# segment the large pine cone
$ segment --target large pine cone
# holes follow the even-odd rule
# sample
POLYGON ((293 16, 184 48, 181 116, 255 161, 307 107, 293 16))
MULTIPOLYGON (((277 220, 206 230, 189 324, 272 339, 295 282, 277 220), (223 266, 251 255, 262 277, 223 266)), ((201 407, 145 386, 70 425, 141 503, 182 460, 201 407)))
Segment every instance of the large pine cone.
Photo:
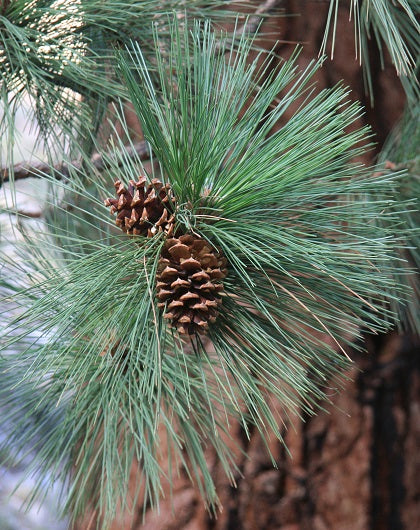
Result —
POLYGON ((218 314, 218 308, 222 302, 221 295, 223 291, 223 286, 221 282, 227 274, 226 259, 222 256, 204 239, 191 235, 183 235, 178 238, 169 238, 165 243, 158 266, 157 277, 157 296, 159 300, 158 306, 164 310, 164 318, 169 320, 172 327, 176 328, 179 333, 192 335, 206 332, 210 323, 214 322, 218 314))
POLYGON ((171 188, 169 184, 163 185, 161 181, 157 179, 153 179, 150 184, 146 186, 146 177, 142 176, 137 183, 130 179, 128 189, 126 189, 119 179, 114 183, 118 199, 108 198, 104 201, 106 206, 110 207, 112 215, 117 212, 116 225, 120 227, 123 231, 129 234, 151 237, 158 232, 165 232, 168 236, 172 235, 174 223, 174 218, 173 214, 175 203, 171 188))

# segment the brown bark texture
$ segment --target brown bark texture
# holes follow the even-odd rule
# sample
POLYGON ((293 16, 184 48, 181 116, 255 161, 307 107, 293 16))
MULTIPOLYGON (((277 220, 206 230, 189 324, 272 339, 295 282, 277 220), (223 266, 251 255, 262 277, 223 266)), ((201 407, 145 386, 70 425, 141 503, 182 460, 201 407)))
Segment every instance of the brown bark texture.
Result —
MULTIPOLYGON (((199 496, 182 472, 174 480, 173 499, 163 499, 159 512, 148 509, 143 518, 143 508, 139 503, 138 510, 115 523, 113 530, 412 530, 420 526, 420 458, 417 450, 420 445, 420 379, 418 345, 412 337, 392 333, 385 336, 366 337, 367 353, 353 353, 354 366, 342 391, 333 395, 320 413, 303 421, 296 417, 285 425, 284 436, 290 455, 279 441, 271 439, 270 448, 278 463, 278 469, 274 468, 258 432, 254 433, 249 441, 238 426, 234 437, 249 456, 237 455, 240 472, 236 477, 237 487, 230 485, 212 451, 208 449, 208 463, 214 477, 223 508, 214 519, 207 513, 199 496)), ((385 68, 381 70, 377 48, 372 42, 372 72, 376 106, 372 107, 364 91, 361 68, 354 55, 354 28, 349 22, 347 2, 342 2, 339 15, 334 62, 328 59, 316 77, 319 87, 328 87, 342 81, 351 88, 350 99, 362 101, 367 111, 358 125, 370 124, 374 133, 378 152, 387 135, 402 113, 405 100, 404 94, 389 58, 385 57, 385 68)), ((304 67, 319 54, 329 3, 320 1, 289 0, 281 3, 286 12, 297 16, 282 18, 271 17, 264 24, 264 30, 271 34, 260 41, 269 50, 278 39, 276 52, 287 59, 297 43, 304 43, 298 64, 304 67)))

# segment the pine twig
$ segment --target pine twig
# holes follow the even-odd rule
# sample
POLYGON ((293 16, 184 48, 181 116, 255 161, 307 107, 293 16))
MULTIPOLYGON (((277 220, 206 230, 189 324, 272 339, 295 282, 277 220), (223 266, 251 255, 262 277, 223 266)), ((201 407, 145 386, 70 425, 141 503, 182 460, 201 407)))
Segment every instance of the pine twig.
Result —
MULTIPOLYGON (((30 177, 39 178, 48 175, 54 176, 58 180, 68 177, 70 173, 70 168, 78 170, 83 166, 81 161, 74 161, 69 164, 62 162, 51 167, 48 163, 43 162, 35 163, 22 162, 14 166, 13 172, 6 168, 0 169, 0 187, 3 182, 9 182, 11 174, 13 174, 13 180, 20 180, 30 177)), ((142 141, 131 146, 126 146, 124 151, 125 155, 133 159, 139 156, 141 160, 148 160, 150 157, 150 152, 146 142, 142 141)), ((104 157, 100 154, 96 154, 91 157, 91 162, 97 170, 101 171, 105 169, 108 165, 104 157)))
POLYGON ((26 218, 37 219, 43 217, 43 212, 41 211, 32 211, 20 210, 15 211, 7 212, 13 215, 17 215, 26 218))
POLYGON ((283 0, 266 0, 255 12, 249 19, 247 23, 245 24, 239 29, 238 34, 242 34, 245 30, 252 34, 256 32, 261 21, 263 17, 278 7, 279 7, 283 0))

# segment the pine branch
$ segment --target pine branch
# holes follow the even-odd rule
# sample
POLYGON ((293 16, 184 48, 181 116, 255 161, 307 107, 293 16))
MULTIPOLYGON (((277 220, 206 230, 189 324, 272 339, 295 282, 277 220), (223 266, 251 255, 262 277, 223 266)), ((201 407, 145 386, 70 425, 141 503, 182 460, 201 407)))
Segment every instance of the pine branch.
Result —
MULTIPOLYGON (((3 315, 2 350, 17 349, 16 356, 0 356, 0 372, 15 376, 5 382, 0 396, 8 407, 4 423, 13 425, 19 417, 19 430, 11 427, 5 442, 20 456, 29 440, 38 443, 39 453, 28 470, 51 469, 53 479, 72 475, 72 484, 65 507, 77 518, 91 503, 105 529, 120 508, 127 510, 131 465, 139 462, 138 485, 144 492, 144 503, 158 504, 164 476, 183 466, 209 506, 217 505, 217 492, 206 462, 205 444, 213 445, 225 473, 233 479, 235 468, 229 437, 231 422, 239 422, 247 433, 254 425, 264 438, 272 431, 282 442, 281 419, 299 410, 312 415, 348 363, 347 347, 358 347, 362 328, 375 333, 391 328, 396 317, 384 302, 403 299, 405 291, 394 279, 399 269, 393 248, 399 244, 400 203, 393 198, 397 174, 376 174, 350 162, 363 152, 362 141, 368 131, 354 128, 363 111, 341 86, 315 93, 311 83, 322 62, 313 62, 301 73, 296 65, 297 53, 271 71, 272 59, 263 54, 250 61, 253 43, 245 33, 239 38, 235 53, 230 53, 231 35, 219 40, 207 24, 181 27, 175 17, 168 25, 172 45, 167 55, 155 29, 154 61, 159 87, 153 82, 141 47, 134 43, 130 54, 118 55, 117 75, 126 82, 128 95, 156 162, 138 174, 141 161, 128 154, 124 145, 101 155, 107 170, 102 179, 84 178, 69 182, 46 175, 53 188, 47 234, 25 232, 20 261, 2 255, 2 284, 18 309, 18 316, 3 315), (62 418, 39 443, 28 408, 38 413, 40 400, 45 411, 61 408, 62 418), (30 400, 25 406, 16 401, 15 387, 30 400), (278 123, 291 106, 296 110, 279 129, 278 123), (117 214, 117 224, 131 236, 116 231, 113 214, 117 214), (270 402, 274 399, 280 404, 281 418, 270 402), (109 198, 115 181, 117 198, 109 198), (169 457, 160 453, 164 443, 169 457)), ((90 175, 94 162, 87 159, 80 169, 90 175)), ((33 495, 41 495, 41 479, 33 495)), ((118 116, 124 125, 123 105, 118 116)))
POLYGON ((256 10, 254 14, 250 17, 246 24, 240 27, 237 33, 239 36, 245 31, 251 34, 255 34, 261 22, 266 16, 272 12, 282 4, 283 0, 265 0, 256 10))
MULTIPOLYGON (((80 159, 69 164, 62 162, 53 166, 45 162, 33 163, 29 163, 23 162, 14 166, 12 171, 7 168, 0 169, 1 182, 7 182, 11 180, 15 181, 27 178, 41 178, 51 176, 58 180, 65 179, 69 177, 71 171, 80 171, 83 163, 80 159)), ((124 148, 124 155, 131 159, 138 158, 141 160, 148 160, 150 157, 150 150, 146 142, 140 142, 124 148)), ((109 165, 104 154, 94 154, 91 159, 91 163, 94 168, 99 171, 105 170, 109 165)))

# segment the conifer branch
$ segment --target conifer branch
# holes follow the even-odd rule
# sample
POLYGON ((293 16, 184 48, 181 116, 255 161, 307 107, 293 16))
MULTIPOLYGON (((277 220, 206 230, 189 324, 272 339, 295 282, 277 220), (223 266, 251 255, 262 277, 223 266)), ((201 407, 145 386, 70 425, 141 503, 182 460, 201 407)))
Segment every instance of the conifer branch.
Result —
POLYGON ((269 14, 279 7, 283 0, 266 0, 261 6, 257 8, 255 12, 250 18, 246 24, 245 24, 239 29, 238 34, 242 34, 245 30, 251 34, 255 34, 261 21, 263 17, 269 14))
MULTIPOLYGON (((15 181, 31 177, 34 178, 41 178, 47 176, 52 176, 58 180, 68 177, 71 170, 80 170, 83 164, 79 159, 68 164, 61 162, 53 166, 45 162, 32 163, 24 162, 15 165, 12 172, 7 168, 2 168, 0 174, 1 177, 0 182, 8 182, 11 178, 12 174, 15 181)), ((131 159, 138 158, 141 160, 148 160, 150 156, 150 151, 146 142, 142 141, 131 146, 126 146, 123 153, 131 159)), ((91 163, 98 171, 102 171, 107 168, 109 164, 103 155, 96 153, 91 157, 91 163)))
MULTIPOLYGON (((224 472, 233 483, 237 470, 230 438, 232 423, 239 422, 248 436, 254 427, 268 447, 268 433, 273 433, 283 444, 283 417, 314 414, 349 365, 348 347, 360 348, 361 330, 378 333, 392 328, 397 314, 387 302, 403 303, 408 289, 396 279, 405 272, 395 249, 405 244, 399 223, 406 203, 394 195, 398 176, 392 171, 376 174, 350 162, 363 152, 367 129, 354 129, 364 111, 357 104, 348 102, 348 90, 342 86, 312 92, 312 81, 322 62, 312 62, 299 72, 296 54, 271 70, 272 60, 262 50, 256 60, 247 25, 232 54, 232 36, 215 34, 208 23, 191 25, 174 17, 161 37, 157 26, 153 26, 153 76, 146 65, 151 49, 135 41, 129 53, 118 53, 116 78, 122 79, 147 142, 125 147, 121 138, 130 137, 122 100, 116 110, 124 131, 115 150, 53 168, 23 165, 13 173, 4 173, 5 180, 44 176, 54 188, 47 200, 53 206, 42 227, 24 227, 19 261, 5 252, 1 259, 0 287, 17 308, 15 313, 1 312, 0 372, 7 375, 0 389, 5 433, 0 448, 7 447, 18 462, 30 444, 40 450, 25 471, 39 476, 28 503, 43 497, 44 473, 49 470, 48 481, 71 479, 63 509, 75 520, 91 506, 98 518, 97 528, 108 529, 117 513, 130 509, 129 488, 143 492, 143 506, 158 505, 165 480, 182 465, 211 511, 218 505, 217 491, 204 451, 212 445, 224 472), (113 179, 118 197, 104 200, 117 217, 115 224, 129 234, 117 233, 102 200, 111 194, 113 179), (139 165, 152 154, 157 162, 139 178, 139 165), (83 178, 66 181, 73 169, 83 178), (133 478, 131 468, 139 464, 139 473, 133 478), (96 173, 106 168, 106 179, 96 173), (168 53, 162 51, 169 38, 168 53)), ((395 151, 385 158, 399 164, 415 155, 395 158, 395 151)), ((275 2, 266 2, 260 8, 271 9, 275 2)))

